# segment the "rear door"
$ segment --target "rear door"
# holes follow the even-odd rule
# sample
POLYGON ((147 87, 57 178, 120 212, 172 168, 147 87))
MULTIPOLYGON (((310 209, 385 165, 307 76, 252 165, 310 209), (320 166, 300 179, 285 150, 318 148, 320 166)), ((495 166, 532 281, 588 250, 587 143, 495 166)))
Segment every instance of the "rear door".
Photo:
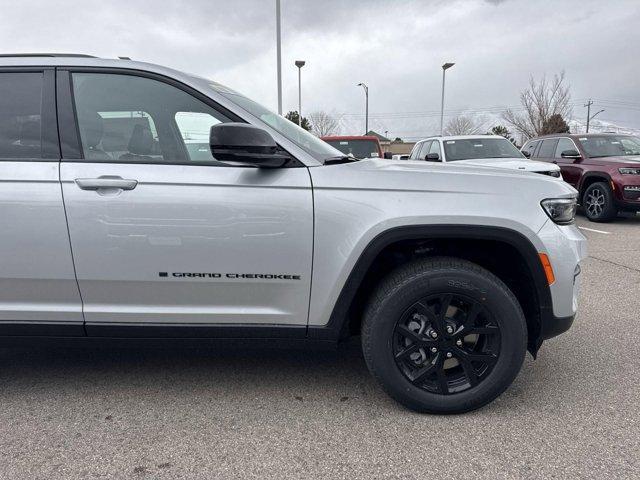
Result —
POLYGON ((27 69, 0 69, 0 216, 3 226, 0 242, 0 335, 84 334, 81 304, 74 272, 59 177, 59 163, 60 159, 55 112, 55 74, 52 68, 31 68, 27 69))
POLYGON ((560 166, 562 173, 563 179, 570 184, 575 187, 578 185, 581 175, 581 168, 575 164, 580 161, 579 159, 567 158, 562 157, 562 152, 569 150, 579 151, 573 140, 567 137, 562 137, 558 139, 554 154, 554 162, 560 166))
MULTIPOLYGON (((88 335, 137 334, 142 335, 185 332, 192 327, 227 326, 226 333, 235 336, 243 326, 270 326, 277 336, 281 326, 297 326, 296 332, 304 335, 307 319, 311 275, 313 212, 310 178, 306 168, 263 169, 240 166, 229 166, 215 160, 209 150, 209 128, 216 123, 239 120, 195 92, 161 78, 114 71, 103 73, 96 71, 58 72, 60 117, 70 120, 61 123, 61 135, 69 141, 60 171, 77 274, 82 297, 88 335), (72 112, 77 112, 77 126, 72 112)), ((221 329, 198 329, 199 334, 219 335, 221 329)))
POLYGON ((556 163, 555 154, 556 147, 558 142, 558 138, 550 138, 542 140, 542 141, 540 146, 534 156, 535 160, 556 163))

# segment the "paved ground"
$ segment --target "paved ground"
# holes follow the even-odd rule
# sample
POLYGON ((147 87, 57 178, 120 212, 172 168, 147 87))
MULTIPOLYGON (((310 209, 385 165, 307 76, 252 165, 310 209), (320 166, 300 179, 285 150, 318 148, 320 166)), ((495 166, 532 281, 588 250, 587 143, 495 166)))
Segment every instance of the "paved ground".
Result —
POLYGON ((584 232, 590 241, 591 257, 584 266, 584 284, 580 318, 569 333, 545 343, 537 361, 528 360, 514 384, 501 398, 480 411, 453 418, 412 414, 386 397, 370 378, 356 343, 334 352, 283 352, 258 350, 222 353, 209 350, 0 350, 0 478, 316 478, 621 478, 640 478, 640 328, 640 216, 601 226, 580 220, 579 225, 611 233, 584 232))

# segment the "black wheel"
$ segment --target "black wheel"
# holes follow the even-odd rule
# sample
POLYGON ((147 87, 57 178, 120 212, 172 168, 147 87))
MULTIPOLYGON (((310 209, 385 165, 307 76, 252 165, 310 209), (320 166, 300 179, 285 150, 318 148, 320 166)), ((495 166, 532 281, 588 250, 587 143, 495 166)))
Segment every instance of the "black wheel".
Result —
POLYGON ((402 267, 387 277, 378 288, 365 313, 362 328, 362 342, 365 359, 370 371, 391 396, 410 409, 430 413, 461 413, 482 407, 500 395, 512 382, 520 370, 526 352, 527 334, 526 322, 518 301, 502 281, 486 270, 468 261, 442 257, 417 261, 402 267))
POLYGON ((611 188, 607 182, 598 182, 590 185, 585 191, 582 200, 582 204, 585 214, 590 221, 597 222, 606 222, 611 220, 617 216, 617 210, 611 188))

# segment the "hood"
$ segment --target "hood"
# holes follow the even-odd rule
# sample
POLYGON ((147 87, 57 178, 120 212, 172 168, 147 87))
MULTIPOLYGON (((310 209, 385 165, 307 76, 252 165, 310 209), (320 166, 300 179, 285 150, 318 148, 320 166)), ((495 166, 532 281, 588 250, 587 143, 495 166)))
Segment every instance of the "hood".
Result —
POLYGON ((577 191, 568 184, 546 175, 535 175, 523 170, 472 164, 463 164, 459 161, 448 163, 402 160, 366 159, 359 161, 311 168, 310 172, 314 178, 314 187, 336 190, 376 190, 400 192, 423 192, 474 195, 491 195, 520 200, 525 193, 540 199, 576 196, 577 191))
POLYGON ((488 166, 492 167, 526 171, 531 172, 543 172, 556 171, 561 170, 559 166, 555 164, 519 158, 483 158, 479 159, 460 160, 451 163, 469 165, 488 166))

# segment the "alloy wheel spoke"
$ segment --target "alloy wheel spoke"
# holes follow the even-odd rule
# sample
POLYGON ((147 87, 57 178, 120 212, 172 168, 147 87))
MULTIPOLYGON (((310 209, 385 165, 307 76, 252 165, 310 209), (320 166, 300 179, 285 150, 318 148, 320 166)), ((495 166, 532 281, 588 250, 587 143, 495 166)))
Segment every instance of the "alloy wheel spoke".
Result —
POLYGON ((428 364, 416 372, 416 374, 411 378, 411 382, 415 384, 421 382, 436 371, 437 367, 433 363, 428 363, 428 364))
POLYGON ((400 360, 404 359, 413 353, 418 352, 418 347, 420 346, 416 343, 414 343, 399 352, 397 352, 395 356, 396 360, 400 360))
POLYGON ((458 359, 466 375, 468 380, 471 387, 473 387, 479 383, 479 380, 476 372, 471 362, 462 356, 459 356, 458 359))
POLYGON ((444 368, 444 358, 440 354, 435 363, 436 369, 437 382, 441 393, 445 395, 449 393, 447 378, 444 368))
POLYGON ((463 360, 471 362, 475 361, 484 363, 488 365, 492 365, 496 363, 498 358, 497 356, 491 353, 470 353, 463 350, 464 349, 456 348, 454 349, 456 356, 463 360))

